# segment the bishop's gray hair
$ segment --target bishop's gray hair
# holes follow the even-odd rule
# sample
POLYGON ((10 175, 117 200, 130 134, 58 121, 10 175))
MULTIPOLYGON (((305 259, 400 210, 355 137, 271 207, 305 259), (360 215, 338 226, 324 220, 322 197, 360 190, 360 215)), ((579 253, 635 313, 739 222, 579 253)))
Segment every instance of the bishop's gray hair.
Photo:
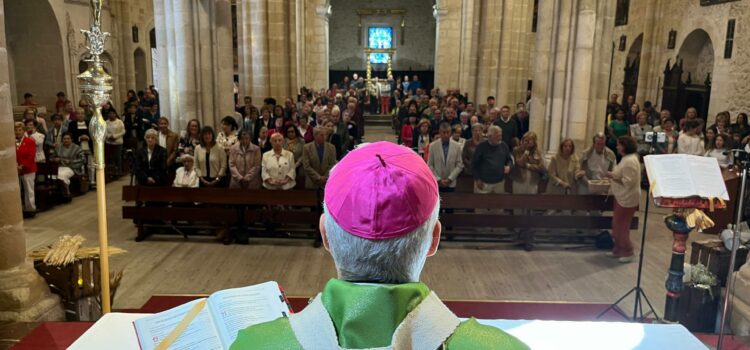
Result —
POLYGON ((413 231, 401 237, 382 240, 370 240, 349 234, 335 222, 324 207, 325 218, 324 223, 330 250, 336 266, 339 279, 355 282, 367 282, 391 284, 418 282, 432 241, 432 234, 438 218, 440 205, 438 201, 431 215, 423 224, 413 231))

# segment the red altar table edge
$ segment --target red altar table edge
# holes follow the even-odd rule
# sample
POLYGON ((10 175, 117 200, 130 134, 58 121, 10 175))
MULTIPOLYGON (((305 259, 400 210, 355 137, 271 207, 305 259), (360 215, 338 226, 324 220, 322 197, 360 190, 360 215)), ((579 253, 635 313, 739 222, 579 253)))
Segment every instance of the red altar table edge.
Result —
MULTIPOLYGON (((589 321, 594 320, 597 314, 609 306, 608 304, 592 303, 561 303, 478 301, 446 300, 445 304, 459 317, 474 317, 484 319, 529 319, 579 321, 589 321)), ((65 349, 69 346, 92 326, 94 322, 45 322, 36 328, 11 349, 24 350, 65 349)), ((121 312, 153 313, 165 310, 205 296, 197 295, 159 295, 152 297, 141 309, 117 310, 121 312)), ((750 350, 750 347, 743 345, 740 340, 730 337, 726 337, 725 342, 725 350, 750 350)), ((307 305, 309 298, 303 297, 290 297, 289 301, 293 310, 300 311, 307 305)), ((695 336, 707 345, 716 347, 717 336, 710 334, 695 334, 695 336)), ((600 321, 625 321, 616 311, 611 311, 603 316, 600 321)))

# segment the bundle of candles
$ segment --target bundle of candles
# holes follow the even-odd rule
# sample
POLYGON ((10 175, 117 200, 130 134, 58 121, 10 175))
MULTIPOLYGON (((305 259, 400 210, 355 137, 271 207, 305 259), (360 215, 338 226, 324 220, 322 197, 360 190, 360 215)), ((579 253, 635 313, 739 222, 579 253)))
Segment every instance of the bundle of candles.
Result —
MULTIPOLYGON (((78 259, 93 257, 99 255, 100 247, 80 247, 86 239, 80 235, 64 235, 50 247, 40 249, 32 251, 28 256, 34 260, 43 260, 44 263, 51 266, 64 266, 73 262, 78 259)), ((125 253, 125 250, 115 247, 109 247, 109 255, 113 255, 125 253)))

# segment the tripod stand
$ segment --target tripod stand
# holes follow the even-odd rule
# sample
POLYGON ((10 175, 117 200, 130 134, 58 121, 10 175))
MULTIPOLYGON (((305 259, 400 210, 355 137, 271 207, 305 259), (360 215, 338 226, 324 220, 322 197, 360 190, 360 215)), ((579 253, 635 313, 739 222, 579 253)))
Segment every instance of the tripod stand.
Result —
POLYGON ((595 319, 599 319, 611 310, 614 310, 625 318, 634 321, 643 321, 648 315, 653 314, 658 322, 660 319, 654 308, 646 295, 645 291, 641 286, 646 236, 646 230, 649 208, 649 198, 647 198, 646 203, 640 247, 639 259, 637 272, 636 285, 607 308, 598 315, 595 319), (631 318, 616 306, 621 302, 635 292, 634 307, 631 318), (643 301, 645 301, 650 311, 644 315, 643 308, 643 301))
MULTIPOLYGON (((647 315, 653 314, 658 322, 660 319, 654 308, 646 295, 645 291, 641 286, 642 275, 646 236, 646 230, 650 204, 650 200, 649 196, 650 190, 650 185, 646 185, 646 191, 647 195, 640 246, 639 258, 637 274, 636 285, 607 308, 598 315, 595 319, 599 319, 611 310, 614 310, 625 318, 634 321, 643 321, 647 315), (631 318, 616 306, 621 302, 635 292, 634 308, 631 318), (650 311, 644 315, 643 311, 643 303, 644 299, 650 311), (638 316, 640 312, 640 319, 638 316)), ((646 141, 650 142, 650 149, 649 153, 653 153, 658 141, 658 134, 652 133, 650 141, 647 137, 646 141)))

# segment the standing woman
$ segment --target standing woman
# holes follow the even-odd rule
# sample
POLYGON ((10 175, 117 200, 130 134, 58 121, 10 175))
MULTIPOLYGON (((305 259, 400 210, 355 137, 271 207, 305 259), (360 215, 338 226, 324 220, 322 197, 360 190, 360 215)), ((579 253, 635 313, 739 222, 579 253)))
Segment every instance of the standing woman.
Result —
POLYGON ((268 133, 268 129, 265 127, 261 127, 258 134, 258 139, 253 142, 256 145, 261 149, 261 154, 262 154, 272 149, 268 133))
POLYGON ((472 175, 471 164, 476 149, 485 139, 483 132, 483 125, 477 122, 471 126, 471 138, 466 141, 463 148, 462 153, 462 160, 464 164, 464 173, 471 176, 472 175))
MULTIPOLYGON (((31 137, 27 136, 24 124, 20 122, 14 123, 17 167, 17 171, 23 190, 23 211, 32 213, 36 212, 34 187, 37 167, 35 162, 36 150, 36 146, 35 142, 31 137)), ((34 123, 33 119, 30 123, 34 123)))
POLYGON ((512 175, 513 191, 514 194, 537 194, 540 175, 545 171, 543 158, 541 153, 538 149, 537 140, 537 136, 535 132, 529 131, 522 138, 518 146, 514 149, 513 154, 516 164, 515 170, 512 175))
POLYGON ((294 155, 295 163, 295 168, 298 168, 302 163, 302 159, 304 143, 298 130, 296 126, 292 125, 288 125, 284 127, 285 141, 283 147, 285 150, 290 151, 294 155))
POLYGON ((108 119, 106 122, 106 146, 111 149, 112 164, 115 166, 118 176, 122 170, 122 153, 124 140, 123 138, 126 132, 125 130, 124 123, 118 117, 117 113, 113 108, 107 114, 108 119))
POLYGON ((302 116, 299 120, 299 124, 297 128, 304 142, 304 143, 308 143, 314 141, 313 128, 309 124, 308 117, 302 116))
POLYGON ((209 126, 205 126, 201 131, 201 144, 195 150, 195 165, 201 176, 200 181, 201 187, 215 187, 219 186, 223 177, 225 176, 227 167, 227 157, 225 151, 216 143, 214 130, 209 126))
POLYGON ((750 134, 750 126, 748 123, 748 118, 747 114, 743 112, 738 114, 737 118, 735 123, 731 125, 731 129, 732 133, 740 134, 742 140, 750 134))
POLYGON ((429 119, 422 119, 419 123, 417 127, 418 132, 414 136, 413 147, 411 148, 415 149, 418 154, 426 160, 428 157, 428 152, 429 146, 431 142, 430 131, 430 127, 431 125, 429 119))
POLYGON ((222 126, 222 130, 219 134, 215 142, 228 154, 229 150, 238 141, 236 130, 238 129, 238 125, 235 119, 230 116, 225 116, 221 122, 222 126))
POLYGON ((678 146, 678 140, 679 134, 674 128, 675 124, 674 119, 668 118, 662 120, 661 125, 662 129, 665 134, 665 141, 657 143, 657 146, 655 150, 655 154, 672 154, 677 152, 678 146))
POLYGON ((200 123, 197 119, 193 119, 188 122, 184 136, 181 137, 179 142, 177 154, 177 162, 182 163, 182 158, 186 155, 194 156, 194 151, 196 147, 200 145, 201 140, 200 133, 201 130, 200 123))
POLYGON ((579 159, 575 154, 575 146, 573 140, 568 138, 561 142, 558 153, 551 159, 548 170, 549 172, 550 185, 547 189, 547 193, 552 194, 575 194, 577 186, 574 186, 576 181, 586 173, 581 171, 579 159))
POLYGON ((619 137, 624 136, 628 134, 628 124, 625 118, 625 111, 621 109, 618 109, 615 114, 615 118, 610 123, 607 128, 608 138, 607 142, 607 146, 615 152, 617 141, 619 137))
POLYGON ((248 130, 241 130, 239 136, 239 142, 230 148, 229 164, 231 175, 230 188, 257 189, 261 187, 260 171, 261 165, 261 152, 260 148, 251 142, 252 136, 248 130))
POLYGON ((619 263, 628 263, 633 260, 634 250, 629 234, 631 221, 639 206, 641 191, 640 187, 641 179, 641 169, 635 140, 629 136, 623 136, 618 139, 617 150, 622 157, 620 163, 606 176, 612 181, 610 190, 615 199, 612 223, 612 234, 614 242, 613 252, 606 254, 618 258, 619 263))
POLYGON ((294 155, 287 150, 283 149, 284 139, 280 132, 271 136, 272 150, 263 154, 262 159, 262 169, 261 171, 264 188, 272 190, 291 190, 296 184, 295 180, 296 176, 294 155))
MULTIPOLYGON (((545 171, 543 158, 541 152, 538 150, 536 133, 530 131, 524 134, 518 146, 514 149, 513 154, 516 164, 512 173, 512 190, 513 194, 537 194, 541 174, 545 171)), ((524 230, 521 234, 524 250, 531 251, 534 247, 534 232, 531 230, 524 230)), ((519 214, 529 214, 530 210, 515 210, 519 214)))

